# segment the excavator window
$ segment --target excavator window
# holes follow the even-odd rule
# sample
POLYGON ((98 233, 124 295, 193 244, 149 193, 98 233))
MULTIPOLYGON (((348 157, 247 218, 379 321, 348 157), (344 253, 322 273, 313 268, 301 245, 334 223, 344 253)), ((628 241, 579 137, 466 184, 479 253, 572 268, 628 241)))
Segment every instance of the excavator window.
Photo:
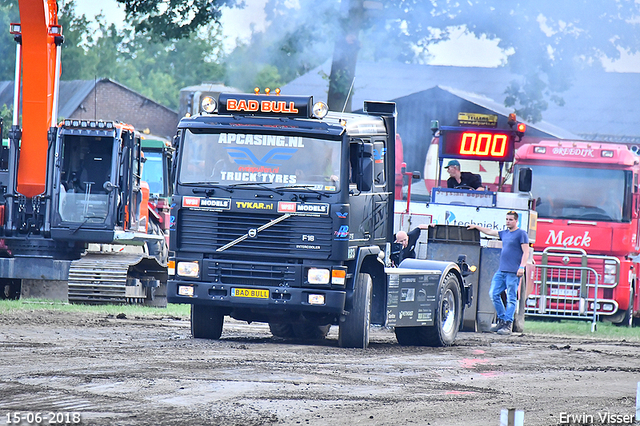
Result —
POLYGON ((107 215, 109 194, 105 187, 105 183, 111 178, 113 160, 113 139, 87 136, 67 135, 63 143, 60 180, 60 199, 59 212, 63 221, 81 222, 86 220, 92 222, 103 222, 107 215))

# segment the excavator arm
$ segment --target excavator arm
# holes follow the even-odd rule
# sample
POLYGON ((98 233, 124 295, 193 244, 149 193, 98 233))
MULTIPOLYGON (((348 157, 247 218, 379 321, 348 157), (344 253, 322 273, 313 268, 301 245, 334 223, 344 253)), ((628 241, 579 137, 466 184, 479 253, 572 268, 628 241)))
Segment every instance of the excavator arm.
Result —
POLYGON ((16 88, 22 87, 22 96, 14 100, 14 126, 18 126, 20 99, 22 100, 22 132, 17 177, 17 191, 27 197, 33 197, 45 191, 47 161, 48 133, 51 127, 56 125, 57 109, 58 83, 60 74, 60 46, 63 40, 61 28, 58 24, 56 0, 19 0, 20 25, 12 24, 12 33, 18 37, 17 71, 22 67, 22 75, 16 71, 16 88))

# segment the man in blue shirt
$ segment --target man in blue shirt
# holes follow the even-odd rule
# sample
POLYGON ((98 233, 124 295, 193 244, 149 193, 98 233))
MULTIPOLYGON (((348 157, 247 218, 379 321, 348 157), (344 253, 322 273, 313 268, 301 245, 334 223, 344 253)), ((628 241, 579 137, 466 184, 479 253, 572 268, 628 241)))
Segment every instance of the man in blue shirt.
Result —
POLYGON ((497 333, 505 335, 511 333, 517 301, 517 292, 520 279, 525 274, 525 267, 529 257, 529 242, 527 233, 518 227, 518 215, 514 210, 506 213, 506 230, 499 231, 479 226, 475 224, 470 225, 467 229, 477 229, 486 235, 499 237, 503 241, 498 271, 494 274, 489 292, 498 316, 497 333), (507 296, 507 303, 505 307, 501 298, 501 293, 506 290, 507 296))

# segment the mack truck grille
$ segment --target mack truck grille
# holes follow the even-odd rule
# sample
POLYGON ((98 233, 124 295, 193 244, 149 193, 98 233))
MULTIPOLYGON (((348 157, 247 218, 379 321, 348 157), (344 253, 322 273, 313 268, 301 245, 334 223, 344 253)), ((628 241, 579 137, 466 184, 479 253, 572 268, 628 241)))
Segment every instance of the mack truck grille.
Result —
POLYGON ((180 250, 207 253, 214 253, 224 246, 244 236, 244 239, 217 253, 246 255, 279 256, 292 256, 319 259, 327 259, 331 252, 332 236, 332 223, 330 217, 320 217, 293 215, 256 233, 258 228, 282 216, 282 214, 268 214, 194 211, 196 210, 182 210, 178 227, 178 246, 180 250))

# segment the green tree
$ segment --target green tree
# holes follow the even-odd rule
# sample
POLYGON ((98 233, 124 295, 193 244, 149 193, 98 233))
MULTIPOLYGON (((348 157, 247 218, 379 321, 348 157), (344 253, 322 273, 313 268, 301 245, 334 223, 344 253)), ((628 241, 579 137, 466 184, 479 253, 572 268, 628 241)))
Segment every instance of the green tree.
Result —
POLYGON ((150 36, 153 40, 175 40, 188 37, 198 29, 213 23, 217 23, 221 15, 221 6, 233 7, 239 4, 237 0, 172 0, 167 4, 167 0, 116 0, 124 5, 127 17, 135 19, 135 28, 138 33, 150 36))
MULTIPOLYGON (((513 73, 522 77, 509 83, 505 90, 505 106, 514 107, 518 115, 533 122, 540 121, 549 101, 563 104, 561 93, 569 88, 575 73, 582 68, 592 66, 600 67, 602 58, 619 58, 621 49, 635 54, 640 48, 639 22, 640 2, 593 2, 586 0, 563 2, 545 0, 530 2, 504 2, 497 0, 471 0, 463 2, 408 2, 404 0, 389 0, 382 2, 367 2, 384 8, 384 21, 366 18, 365 2, 361 0, 345 0, 348 7, 341 10, 342 26, 334 50, 329 105, 342 105, 346 96, 346 83, 352 79, 360 44, 351 42, 357 33, 362 44, 373 41, 362 38, 363 34, 375 26, 387 29, 378 33, 391 40, 391 44, 402 46, 401 53, 391 55, 409 62, 420 62, 425 60, 430 45, 448 38, 450 29, 462 28, 478 37, 484 36, 490 40, 499 40, 499 47, 509 53, 506 64, 513 73)), ((386 45, 378 39, 379 46, 386 45)))
POLYGON ((0 62, 0 80, 13 80, 15 71, 15 57, 16 45, 9 31, 9 23, 19 22, 19 16, 17 4, 17 0, 3 1, 0 5, 0 58, 4 58, 0 62))
POLYGON ((227 80, 230 85, 249 91, 256 87, 278 87, 308 72, 331 57, 334 41, 334 34, 337 29, 336 23, 332 18, 335 14, 335 2, 314 2, 310 0, 299 0, 298 8, 287 8, 288 0, 268 0, 265 9, 267 21, 271 23, 263 32, 254 32, 249 42, 239 44, 227 57, 225 61, 228 69, 227 80))
MULTIPOLYGON (((331 109, 341 109, 346 100, 358 58, 366 57, 378 61, 400 61, 410 63, 425 63, 429 57, 429 46, 448 39, 452 30, 462 28, 468 33, 491 40, 498 40, 500 48, 507 54, 505 66, 520 77, 511 82, 505 82, 505 105, 514 108, 519 116, 533 122, 539 121, 550 101, 562 105, 562 92, 569 88, 577 72, 586 67, 600 67, 602 58, 618 59, 621 51, 636 53, 640 48, 640 2, 594 2, 587 0, 564 2, 545 0, 530 2, 505 2, 498 0, 471 0, 463 2, 451 2, 391 0, 369 1, 357 0, 329 1, 323 2, 322 11, 305 7, 304 0, 299 1, 301 8, 288 8, 276 0, 267 3, 267 8, 273 8, 271 15, 267 14, 270 24, 262 37, 255 37, 251 40, 263 46, 273 43, 273 49, 289 49, 290 45, 283 43, 287 35, 313 33, 313 28, 335 28, 320 38, 311 37, 303 44, 297 45, 296 55, 303 57, 305 52, 316 51, 319 38, 325 44, 328 38, 333 42, 333 55, 329 89, 329 104, 331 109), (298 22, 296 17, 304 10, 311 11, 315 21, 312 29, 304 18, 296 28, 289 27, 289 23, 298 22)), ((263 63, 274 65, 286 81, 288 76, 296 75, 303 69, 297 61, 276 63, 276 54, 263 63), (295 72, 286 71, 287 66, 295 72)), ((326 57, 318 54, 316 63, 322 63, 326 57)), ((250 47, 241 46, 242 51, 251 51, 250 47)))
POLYGON ((4 139, 9 137, 9 131, 12 124, 12 120, 13 114, 12 110, 7 107, 7 105, 2 104, 4 105, 0 105, 0 122, 3 126, 2 129, 2 133, 0 139, 4 139))

